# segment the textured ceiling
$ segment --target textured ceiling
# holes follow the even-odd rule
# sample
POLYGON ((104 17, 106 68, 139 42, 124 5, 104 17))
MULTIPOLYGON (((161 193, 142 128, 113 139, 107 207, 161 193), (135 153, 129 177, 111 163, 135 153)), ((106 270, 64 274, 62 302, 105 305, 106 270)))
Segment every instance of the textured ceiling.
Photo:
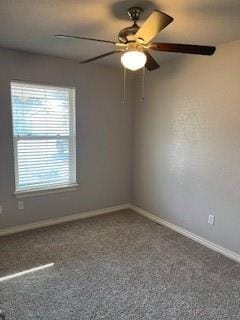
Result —
MULTIPOLYGON (((62 40, 54 38, 54 34, 66 34, 107 39, 108 40, 117 40, 117 35, 120 29, 130 25, 130 21, 127 15, 127 9, 134 5, 141 5, 145 10, 143 17, 145 19, 153 9, 160 9, 174 17, 175 21, 162 32, 156 40, 174 42, 215 45, 240 39, 240 0, 145 0, 125 0, 121 1, 105 0, 0 0, 0 46, 38 53, 81 60, 112 50, 112 46, 108 44, 97 43, 81 40, 62 40)), ((101 62, 120 64, 119 56, 106 58, 101 62)), ((160 62, 168 56, 173 55, 164 53, 154 57, 160 62)))

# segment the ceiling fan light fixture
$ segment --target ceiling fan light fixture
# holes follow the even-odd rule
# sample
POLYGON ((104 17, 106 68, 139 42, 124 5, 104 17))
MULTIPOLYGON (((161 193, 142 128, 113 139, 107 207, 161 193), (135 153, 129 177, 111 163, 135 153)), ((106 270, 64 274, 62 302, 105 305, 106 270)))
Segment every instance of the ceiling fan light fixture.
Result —
POLYGON ((153 39, 174 20, 172 17, 165 13, 158 10, 154 10, 143 24, 140 27, 137 22, 143 9, 139 7, 133 7, 128 10, 129 16, 133 22, 132 25, 121 30, 118 35, 118 42, 81 36, 60 34, 54 35, 58 38, 66 39, 85 40, 97 42, 108 43, 114 45, 114 50, 110 51, 89 59, 79 62, 82 64, 98 60, 117 53, 122 53, 121 60, 122 65, 127 69, 135 71, 145 67, 150 71, 158 69, 159 65, 152 56, 150 50, 161 52, 184 53, 202 55, 213 55, 216 49, 215 47, 209 46, 190 44, 166 43, 153 42, 153 39))
POLYGON ((138 50, 134 49, 136 50, 132 50, 126 51, 122 54, 121 58, 121 62, 124 67, 129 70, 134 71, 138 70, 144 67, 146 63, 147 59, 146 55, 142 51, 138 50))

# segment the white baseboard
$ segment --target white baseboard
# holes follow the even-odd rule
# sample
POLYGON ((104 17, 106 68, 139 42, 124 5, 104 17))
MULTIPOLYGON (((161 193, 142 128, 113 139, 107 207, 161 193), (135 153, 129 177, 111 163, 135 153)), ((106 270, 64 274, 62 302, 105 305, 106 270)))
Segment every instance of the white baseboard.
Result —
POLYGON ((0 229, 0 236, 4 236, 7 235, 24 231, 30 230, 62 223, 91 217, 104 214, 113 212, 121 210, 127 209, 131 206, 128 204, 121 204, 123 205, 119 205, 91 211, 84 212, 67 216, 56 218, 46 220, 29 224, 12 227, 4 229, 0 229))
POLYGON ((201 244, 239 263, 240 263, 240 255, 223 247, 219 245, 209 241, 184 229, 165 220, 141 208, 134 205, 130 205, 130 209, 144 216, 157 223, 167 227, 168 228, 183 235, 184 236, 201 244))
POLYGON ((183 235, 221 254, 239 263, 240 263, 240 255, 221 246, 207 240, 186 230, 163 219, 141 208, 134 205, 128 204, 124 204, 115 206, 96 210, 84 212, 67 216, 51 219, 33 223, 4 229, 0 229, 0 236, 3 236, 16 233, 39 228, 76 220, 93 217, 99 215, 105 214, 121 210, 127 209, 131 209, 136 212, 144 216, 157 223, 165 226, 170 229, 183 235))

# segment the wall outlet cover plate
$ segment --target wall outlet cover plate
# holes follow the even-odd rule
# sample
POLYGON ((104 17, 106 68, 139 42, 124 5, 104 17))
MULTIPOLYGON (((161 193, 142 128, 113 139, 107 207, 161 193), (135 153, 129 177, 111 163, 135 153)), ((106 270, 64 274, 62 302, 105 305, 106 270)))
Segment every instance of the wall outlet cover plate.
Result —
POLYGON ((209 224, 214 225, 215 220, 215 216, 210 214, 208 218, 208 222, 209 224))

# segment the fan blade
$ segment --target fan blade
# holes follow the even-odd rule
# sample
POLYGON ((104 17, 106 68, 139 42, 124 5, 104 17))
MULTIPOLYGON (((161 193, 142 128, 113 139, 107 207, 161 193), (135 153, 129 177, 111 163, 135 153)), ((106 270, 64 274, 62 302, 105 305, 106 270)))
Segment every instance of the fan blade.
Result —
POLYGON ((84 61, 80 62, 82 64, 97 60, 108 56, 116 53, 122 52, 121 50, 117 51, 119 50, 115 50, 95 57, 93 58, 88 59, 84 61))
POLYGON ((159 68, 160 67, 156 60, 151 56, 149 52, 145 50, 144 53, 145 53, 147 57, 147 61, 145 66, 147 70, 151 71, 159 68))
POLYGON ((169 24, 173 21, 173 18, 166 14, 160 11, 155 10, 144 23, 140 28, 135 35, 135 39, 140 42, 144 44, 148 44, 152 39, 156 37, 161 30, 162 30, 169 24))
POLYGON ((59 34, 54 36, 61 39, 72 39, 85 40, 94 41, 108 43, 115 44, 115 42, 106 40, 92 38, 84 37, 75 36, 67 35, 63 35, 59 34))
POLYGON ((191 45, 184 44, 166 43, 152 43, 149 48, 156 51, 164 51, 168 52, 185 53, 192 54, 207 55, 213 55, 216 49, 216 47, 211 46, 191 45))

